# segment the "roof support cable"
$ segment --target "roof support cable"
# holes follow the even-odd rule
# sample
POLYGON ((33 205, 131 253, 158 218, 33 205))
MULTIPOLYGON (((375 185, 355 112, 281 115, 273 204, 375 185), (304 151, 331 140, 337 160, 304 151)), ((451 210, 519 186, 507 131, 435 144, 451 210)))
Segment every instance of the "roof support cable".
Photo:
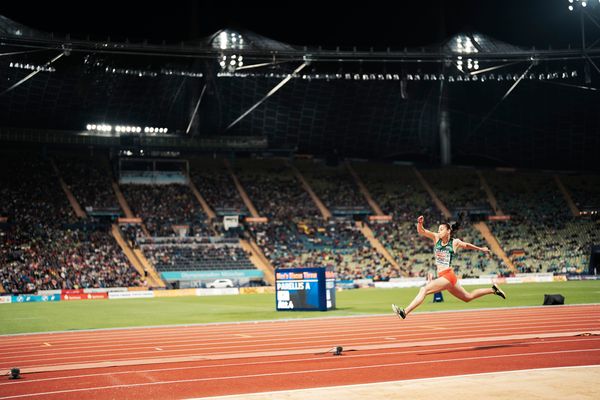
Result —
MULTIPOLYGON (((35 70, 25 77, 8 88, 2 92, 1 91, 0 96, 4 95, 5 94, 19 86, 40 72, 40 70, 35 70)), ((49 66, 64 55, 65 55, 65 52, 61 52, 61 53, 45 64, 44 67, 45 68, 49 66)))
POLYGON ((309 61, 305 61, 291 74, 289 74, 278 84, 272 89, 261 99, 257 103, 252 106, 226 128, 225 131, 229 130, 231 128, 253 111, 282 87, 295 75, 305 68, 309 63, 309 61))

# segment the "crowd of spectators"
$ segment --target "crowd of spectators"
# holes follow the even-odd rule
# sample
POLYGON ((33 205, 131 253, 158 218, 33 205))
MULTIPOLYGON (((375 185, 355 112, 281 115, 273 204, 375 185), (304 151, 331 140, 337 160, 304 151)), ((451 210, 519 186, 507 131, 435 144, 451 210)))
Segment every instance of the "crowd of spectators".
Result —
POLYGON ((556 184, 552 175, 532 172, 509 172, 487 171, 483 173, 495 194, 499 206, 511 219, 505 222, 490 222, 490 227, 507 253, 517 253, 513 261, 519 272, 547 272, 582 271, 588 264, 591 244, 598 242, 598 233, 597 224, 586 219, 573 216, 563 195, 556 184))
POLYGON ((75 223, 77 219, 62 189, 49 161, 43 158, 30 155, 14 156, 3 154, 0 158, 0 175, 2 179, 2 185, 0 185, 0 213, 6 216, 9 222, 17 223, 26 227, 31 230, 43 230, 43 226, 56 226, 66 223, 75 223))
POLYGON ((255 269, 256 268, 249 259, 250 254, 246 252, 237 244, 222 244, 200 243, 195 242, 191 243, 181 243, 183 242, 171 243, 161 243, 143 244, 140 246, 146 256, 159 272, 172 271, 194 271, 217 270, 255 269))
POLYGON ((79 158, 71 156, 60 155, 53 157, 63 179, 68 186, 82 208, 91 207, 95 209, 115 208, 119 210, 119 206, 116 196, 112 187, 112 174, 107 160, 100 157, 79 158))
POLYGON ((600 175, 584 174, 570 174, 561 176, 562 182, 571 195, 573 200, 580 211, 591 211, 590 209, 600 210, 600 175))
POLYGON ((13 226, 13 230, 4 233, 0 255, 0 278, 5 291, 12 293, 32 293, 38 290, 98 288, 140 286, 145 284, 142 277, 132 267, 106 229, 98 228, 92 230, 47 228, 44 232, 30 237, 26 241, 20 240, 24 235, 12 235, 20 228, 13 226))
POLYGON ((307 192, 302 186, 300 182, 293 174, 292 170, 281 161, 271 162, 260 160, 260 162, 245 161, 236 163, 235 172, 242 185, 258 211, 259 215, 275 220, 284 220, 292 217, 298 219, 315 220, 320 218, 320 213, 307 192))
POLYGON ((345 165, 341 164, 335 167, 325 165, 324 161, 318 160, 312 160, 310 161, 296 161, 295 164, 300 171, 307 180, 316 194, 329 210, 359 209, 370 210, 369 205, 350 174, 345 165))
MULTIPOLYGON (((354 167, 372 196, 385 214, 393 216, 390 223, 370 223, 371 229, 405 272, 410 276, 425 276, 434 270, 431 254, 432 244, 429 239, 419 237, 416 231, 416 220, 419 215, 425 216, 426 228, 435 231, 440 223, 447 222, 434 205, 429 194, 425 190, 412 168, 371 163, 356 163, 354 167)), ((495 255, 485 256, 479 252, 458 252, 455 267, 459 275, 465 277, 477 276, 492 273, 501 273, 505 268, 495 255)), ((465 201, 464 205, 473 204, 480 202, 464 200, 476 195, 480 197, 481 193, 472 185, 465 184, 465 193, 460 184, 451 192, 446 192, 448 201, 465 201)), ((481 246, 485 245, 485 241, 466 220, 461 230, 456 233, 456 237, 481 246)), ((461 182, 464 177, 455 179, 445 173, 429 170, 429 176, 435 184, 447 190, 449 185, 440 183, 447 181, 461 182)))
POLYGON ((449 168, 425 169, 421 171, 422 175, 432 188, 440 199, 452 213, 455 209, 463 209, 467 208, 474 209, 491 209, 488 199, 474 168, 458 168, 454 167, 449 168))
POLYGON ((357 227, 354 222, 346 220, 314 221, 291 220, 283 221, 279 220, 265 225, 250 226, 250 229, 260 247, 275 268, 293 268, 303 266, 332 266, 342 277, 359 276, 378 276, 379 281, 400 276, 400 271, 396 270, 383 256, 373 249, 357 227))
POLYGON ((197 236, 212 235, 207 219, 198 201, 193 196, 193 194, 188 185, 170 184, 168 185, 121 185, 121 190, 134 214, 142 219, 146 227, 152 236, 175 236, 180 235, 173 226, 182 225, 187 225, 187 235, 197 236))
POLYGON ((4 155, 0 161, 0 174, 3 184, 0 188, 0 201, 1 213, 8 220, 0 229, 0 272, 2 285, 7 292, 18 293, 28 293, 42 289, 70 289, 92 287, 127 286, 143 285, 139 275, 130 266, 106 228, 92 224, 82 224, 76 217, 48 159, 37 154, 16 156, 4 155))
POLYGON ((384 213, 393 217, 394 221, 401 222, 415 221, 419 215, 423 215, 429 223, 439 223, 443 221, 441 214, 432 202, 430 196, 423 188, 412 168, 394 165, 389 165, 373 163, 355 163, 354 169, 384 213))
POLYGON ((233 180, 222 159, 211 160, 199 159, 191 163, 190 177, 197 188, 209 205, 217 214, 222 213, 234 213, 247 215, 248 211, 237 189, 233 180))

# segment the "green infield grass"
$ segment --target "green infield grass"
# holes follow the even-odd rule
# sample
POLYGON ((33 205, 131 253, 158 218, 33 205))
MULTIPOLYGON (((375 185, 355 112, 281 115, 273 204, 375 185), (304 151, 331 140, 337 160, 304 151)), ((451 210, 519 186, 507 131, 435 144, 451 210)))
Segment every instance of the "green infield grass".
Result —
MULTIPOLYGON (((26 303, 0 304, 0 334, 126 327, 247 321, 374 314, 391 314, 390 303, 406 306, 417 293, 418 288, 395 289, 378 289, 371 288, 340 291, 336 293, 337 309, 326 312, 313 312, 275 311, 275 294, 255 294, 228 296, 184 297, 114 300, 65 301, 49 303, 26 303)), ((469 303, 464 303, 444 291, 444 303, 432 303, 433 296, 429 296, 415 312, 505 307, 542 306, 544 294, 561 294, 566 297, 565 304, 577 304, 600 303, 600 281, 571 281, 569 282, 508 284, 502 286, 509 297, 505 300, 493 295, 483 297, 469 303)), ((482 286, 464 286, 469 291, 482 286)))

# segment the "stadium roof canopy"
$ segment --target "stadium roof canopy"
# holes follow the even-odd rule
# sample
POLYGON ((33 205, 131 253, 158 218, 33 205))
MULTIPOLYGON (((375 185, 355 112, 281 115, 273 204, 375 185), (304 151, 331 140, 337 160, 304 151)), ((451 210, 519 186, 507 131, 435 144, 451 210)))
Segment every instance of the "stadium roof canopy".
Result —
MULTIPOLYGON (((68 36, 63 37, 29 28, 0 15, 0 35, 4 45, 38 48, 87 52, 92 51, 96 52, 202 58, 214 57, 220 54, 239 54, 259 60, 292 60, 318 62, 359 60, 363 61, 410 62, 444 62, 449 57, 472 52, 490 59, 517 60, 525 60, 533 58, 537 60, 552 59, 580 59, 584 57, 580 49, 525 49, 491 38, 480 33, 465 33, 454 36, 442 44, 413 49, 362 50, 358 49, 325 49, 318 47, 295 46, 243 30, 222 29, 203 39, 175 44, 160 44, 127 42, 97 41, 72 38, 68 36)), ((600 49, 590 48, 586 54, 592 56, 600 53, 600 49)))
POLYGON ((0 35, 3 37, 12 37, 35 38, 49 38, 52 36, 44 32, 33 29, 0 15, 0 35))
MULTIPOLYGON (((267 137, 271 149, 296 149, 300 152, 320 153, 336 148, 341 154, 364 157, 428 156, 437 153, 440 109, 446 106, 452 122, 453 151, 500 159, 515 165, 551 165, 556 159, 578 168, 596 165, 592 149, 597 148, 598 134, 596 74, 592 60, 600 56, 600 49, 547 49, 525 48, 506 43, 477 32, 464 32, 432 46, 407 49, 327 49, 292 45, 240 29, 222 29, 203 39, 175 44, 83 39, 37 31, 0 16, 0 77, 0 140, 32 140, 47 131, 60 130, 77 137, 89 126, 128 126, 168 128, 168 135, 188 139, 235 136, 267 137), (575 133, 580 137, 572 150, 567 139, 575 133), (537 159, 531 159, 532 147, 537 159)), ((147 137, 136 137, 140 146, 147 137)))

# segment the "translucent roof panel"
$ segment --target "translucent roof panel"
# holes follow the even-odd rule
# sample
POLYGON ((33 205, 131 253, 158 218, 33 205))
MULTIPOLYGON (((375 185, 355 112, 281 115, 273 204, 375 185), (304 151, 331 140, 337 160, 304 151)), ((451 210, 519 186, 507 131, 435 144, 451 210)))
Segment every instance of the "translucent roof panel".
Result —
POLYGON ((247 48, 249 43, 246 41, 244 41, 244 37, 236 32, 229 31, 225 30, 221 30, 218 35, 214 36, 212 43, 212 47, 217 49, 226 50, 231 50, 236 49, 243 50, 247 48))
POLYGON ((520 47, 500 41, 478 33, 462 33, 455 36, 448 40, 443 47, 445 51, 464 55, 480 53, 491 53, 506 52, 523 51, 520 47))
POLYGON ((50 36, 48 33, 42 32, 31 28, 0 15, 0 35, 5 36, 27 37, 38 38, 44 38, 50 36))
POLYGON ((288 44, 271 39, 249 31, 239 31, 228 29, 224 29, 217 32, 208 38, 207 42, 213 49, 224 50, 256 50, 279 51, 284 51, 295 50, 295 48, 288 44))

